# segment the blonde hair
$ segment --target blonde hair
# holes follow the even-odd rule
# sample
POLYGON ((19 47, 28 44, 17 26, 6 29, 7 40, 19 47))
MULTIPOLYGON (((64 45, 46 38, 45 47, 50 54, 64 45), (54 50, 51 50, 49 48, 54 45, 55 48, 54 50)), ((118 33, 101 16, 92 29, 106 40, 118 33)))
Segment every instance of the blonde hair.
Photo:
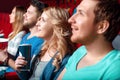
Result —
POLYGON ((13 32, 9 37, 10 40, 16 36, 16 33, 17 35, 20 31, 24 30, 23 21, 24 21, 24 17, 23 16, 26 11, 26 9, 24 7, 20 6, 16 6, 12 9, 15 9, 15 22, 13 23, 12 24, 13 31, 11 32, 13 32))
POLYGON ((49 8, 45 8, 43 12, 45 12, 50 19, 51 19, 51 23, 54 25, 53 28, 53 35, 50 43, 45 42, 43 47, 42 50, 41 56, 43 56, 47 50, 53 49, 53 48, 57 50, 58 52, 56 56, 55 56, 52 64, 55 66, 56 66, 56 70, 60 69, 59 68, 59 64, 62 60, 67 54, 71 54, 75 49, 74 44, 70 41, 71 33, 71 28, 69 23, 68 22, 69 17, 70 17, 68 12, 64 9, 57 7, 47 7, 49 8))

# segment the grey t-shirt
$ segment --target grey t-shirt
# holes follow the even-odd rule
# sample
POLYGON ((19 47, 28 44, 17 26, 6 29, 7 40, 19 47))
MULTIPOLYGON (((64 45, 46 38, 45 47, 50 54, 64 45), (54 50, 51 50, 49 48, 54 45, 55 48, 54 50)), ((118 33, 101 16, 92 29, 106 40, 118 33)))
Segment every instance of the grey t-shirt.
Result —
POLYGON ((43 71, 46 66, 48 62, 49 61, 40 61, 38 58, 35 64, 35 67, 33 71, 33 73, 29 80, 40 80, 40 76, 42 75, 43 71))

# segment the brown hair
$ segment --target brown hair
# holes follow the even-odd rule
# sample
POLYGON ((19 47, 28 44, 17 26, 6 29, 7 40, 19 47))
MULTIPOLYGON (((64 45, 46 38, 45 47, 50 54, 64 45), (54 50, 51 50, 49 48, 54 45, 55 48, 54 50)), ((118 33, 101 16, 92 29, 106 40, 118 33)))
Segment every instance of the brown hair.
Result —
POLYGON ((35 7, 36 7, 38 15, 39 13, 38 18, 40 16, 43 11, 44 8, 48 7, 48 4, 42 2, 38 0, 31 0, 30 5, 34 6, 35 7))
POLYGON ((95 15, 95 19, 94 22, 97 23, 101 21, 106 20, 109 22, 109 27, 105 33, 104 34, 104 35, 108 41, 112 42, 113 40, 119 32, 120 30, 120 5, 118 1, 119 0, 96 0, 98 1, 98 5, 97 3, 96 7, 94 11, 95 15))

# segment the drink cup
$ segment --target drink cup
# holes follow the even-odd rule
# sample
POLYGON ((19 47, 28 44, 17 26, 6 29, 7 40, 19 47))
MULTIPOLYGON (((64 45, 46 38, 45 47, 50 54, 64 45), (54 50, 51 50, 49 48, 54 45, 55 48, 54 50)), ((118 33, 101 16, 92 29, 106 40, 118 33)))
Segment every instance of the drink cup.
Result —
POLYGON ((21 67, 20 71, 30 71, 30 66, 31 54, 31 45, 29 44, 21 44, 23 45, 19 45, 18 51, 19 49, 19 55, 25 57, 25 59, 27 62, 27 64, 23 67, 21 67))

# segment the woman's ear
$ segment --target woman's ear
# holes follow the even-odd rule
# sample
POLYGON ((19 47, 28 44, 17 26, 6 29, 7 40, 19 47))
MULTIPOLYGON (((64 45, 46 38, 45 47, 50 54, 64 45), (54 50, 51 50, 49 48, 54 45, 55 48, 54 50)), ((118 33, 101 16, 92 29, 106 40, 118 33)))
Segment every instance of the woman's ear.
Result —
POLYGON ((106 31, 109 27, 109 22, 106 20, 102 21, 98 23, 98 28, 97 32, 98 34, 102 34, 102 33, 106 32, 106 31))

